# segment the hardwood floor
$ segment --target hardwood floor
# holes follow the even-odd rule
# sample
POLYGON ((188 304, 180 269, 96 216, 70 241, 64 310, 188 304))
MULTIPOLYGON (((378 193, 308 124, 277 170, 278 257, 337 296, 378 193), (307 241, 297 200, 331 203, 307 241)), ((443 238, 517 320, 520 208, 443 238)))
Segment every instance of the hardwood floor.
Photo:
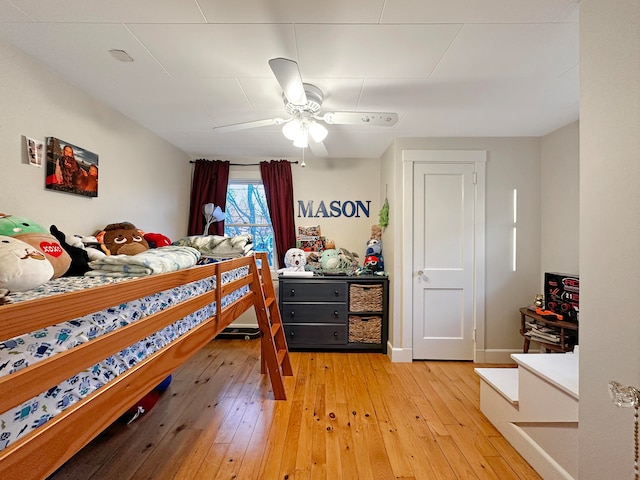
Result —
POLYGON ((245 479, 249 480, 294 479, 366 480, 497 479, 541 479, 479 411, 479 381, 472 368, 482 365, 465 362, 431 362, 391 363, 386 355, 367 353, 290 353, 295 375, 285 379, 288 400, 273 401, 268 377, 260 374, 259 340, 215 340, 174 373, 172 384, 152 410, 130 425, 114 424, 69 461, 53 476, 51 480, 146 479, 245 479))

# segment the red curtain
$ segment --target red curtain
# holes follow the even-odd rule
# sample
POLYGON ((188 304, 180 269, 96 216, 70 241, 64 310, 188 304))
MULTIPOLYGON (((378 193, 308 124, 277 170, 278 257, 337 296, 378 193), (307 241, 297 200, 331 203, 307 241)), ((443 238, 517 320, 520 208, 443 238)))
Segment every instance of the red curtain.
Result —
MULTIPOLYGON (((226 207, 226 197, 228 184, 230 161, 211 161, 210 160, 196 160, 192 183, 188 231, 188 235, 202 235, 205 223, 203 212, 203 206, 208 203, 213 203, 224 211, 226 207)), ((224 235, 224 222, 214 222, 210 228, 208 234, 224 235)))
POLYGON ((273 160, 269 162, 260 162, 260 169, 270 215, 274 233, 276 253, 279 265, 284 265, 283 259, 286 251, 296 246, 293 189, 293 183, 290 162, 285 160, 273 160))

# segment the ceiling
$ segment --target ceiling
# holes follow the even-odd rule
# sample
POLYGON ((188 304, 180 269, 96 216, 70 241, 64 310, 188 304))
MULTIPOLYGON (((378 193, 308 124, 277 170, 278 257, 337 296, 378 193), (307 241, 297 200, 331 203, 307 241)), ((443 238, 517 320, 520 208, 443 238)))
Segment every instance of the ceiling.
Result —
POLYGON ((578 119, 579 64, 578 0, 244 0, 240 1, 218 0, 0 0, 0 37, 60 73, 67 80, 127 116, 195 158, 230 159, 235 157, 298 158, 301 151, 283 136, 279 125, 234 132, 216 132, 212 127, 286 116, 280 87, 267 63, 270 58, 283 57, 297 61, 303 80, 319 87, 325 93, 323 111, 397 112, 399 120, 394 127, 330 125, 325 147, 332 158, 379 158, 395 137, 541 136, 578 119), (107 51, 111 49, 125 50, 135 62, 118 62, 107 51))

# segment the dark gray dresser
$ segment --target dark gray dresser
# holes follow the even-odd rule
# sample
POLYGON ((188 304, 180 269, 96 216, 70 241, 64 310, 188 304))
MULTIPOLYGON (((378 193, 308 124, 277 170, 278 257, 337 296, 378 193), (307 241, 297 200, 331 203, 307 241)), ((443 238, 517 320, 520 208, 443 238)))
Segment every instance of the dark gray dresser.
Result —
POLYGON ((333 276, 293 277, 280 275, 279 280, 279 305, 289 349, 293 351, 298 350, 323 350, 374 351, 386 353, 388 334, 388 277, 374 276, 333 276))

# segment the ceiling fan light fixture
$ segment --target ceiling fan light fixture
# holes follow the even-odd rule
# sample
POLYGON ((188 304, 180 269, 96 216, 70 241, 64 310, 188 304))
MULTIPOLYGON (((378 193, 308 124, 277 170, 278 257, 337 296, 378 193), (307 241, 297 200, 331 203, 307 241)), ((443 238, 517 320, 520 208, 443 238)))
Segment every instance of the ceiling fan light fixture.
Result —
POLYGON ((306 134, 302 134, 292 142, 294 146, 299 148, 303 148, 303 149, 308 147, 308 139, 306 134))
POLYGON ((327 137, 328 131, 324 126, 314 121, 309 127, 309 132, 311 136, 316 143, 321 142, 327 137))
POLYGON ((299 137, 299 136, 303 134, 303 128, 301 120, 299 118, 295 118, 283 125, 282 131, 283 135, 288 139, 292 141, 299 137))

